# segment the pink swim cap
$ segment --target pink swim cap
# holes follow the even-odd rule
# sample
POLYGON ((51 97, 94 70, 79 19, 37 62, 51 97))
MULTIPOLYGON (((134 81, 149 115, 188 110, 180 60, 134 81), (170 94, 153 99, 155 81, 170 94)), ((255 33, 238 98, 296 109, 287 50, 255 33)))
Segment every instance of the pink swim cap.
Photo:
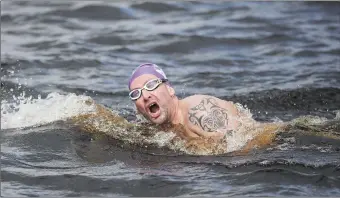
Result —
MULTIPOLYGON (((147 63, 140 65, 133 71, 129 81, 129 88, 130 90, 130 86, 133 81, 134 80, 138 77, 144 74, 151 74, 161 79, 167 79, 167 78, 163 70, 155 64, 150 63, 147 63)), ((170 85, 167 81, 166 83, 169 85, 170 85)))

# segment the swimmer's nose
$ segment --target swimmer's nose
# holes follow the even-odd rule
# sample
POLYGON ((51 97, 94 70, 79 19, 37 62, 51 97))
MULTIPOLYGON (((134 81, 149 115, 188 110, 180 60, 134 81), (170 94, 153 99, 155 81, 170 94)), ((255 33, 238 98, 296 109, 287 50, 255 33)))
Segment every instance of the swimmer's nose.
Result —
POLYGON ((144 100, 149 100, 147 99, 151 98, 151 95, 149 91, 145 90, 142 91, 142 96, 144 100))

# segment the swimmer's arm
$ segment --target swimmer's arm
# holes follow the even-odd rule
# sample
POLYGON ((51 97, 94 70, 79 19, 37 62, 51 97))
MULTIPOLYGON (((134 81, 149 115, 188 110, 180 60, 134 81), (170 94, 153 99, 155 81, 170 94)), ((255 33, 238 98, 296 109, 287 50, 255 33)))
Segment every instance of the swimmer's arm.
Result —
POLYGON ((237 108, 233 102, 225 101, 215 97, 209 96, 205 96, 196 104, 190 106, 188 113, 188 127, 198 135, 206 137, 222 137, 230 130, 237 128, 240 124, 237 118, 239 118, 239 112, 237 108))

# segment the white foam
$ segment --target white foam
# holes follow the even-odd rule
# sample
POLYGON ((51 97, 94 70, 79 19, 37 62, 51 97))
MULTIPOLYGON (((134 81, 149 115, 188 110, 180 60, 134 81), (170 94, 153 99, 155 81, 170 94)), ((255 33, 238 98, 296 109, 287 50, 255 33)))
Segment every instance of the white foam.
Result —
POLYGON ((340 120, 340 110, 335 111, 336 113, 336 115, 334 119, 336 120, 340 120))
POLYGON ((49 123, 60 120, 64 120, 73 116, 94 112, 96 108, 93 102, 91 105, 85 103, 87 101, 93 101, 90 97, 81 95, 77 96, 76 94, 72 93, 66 95, 62 95, 58 93, 50 93, 45 99, 41 99, 40 96, 36 99, 34 99, 30 96, 31 97, 25 97, 25 93, 23 93, 18 97, 13 97, 15 102, 9 104, 6 100, 1 101, 1 129, 20 128, 40 125, 49 123))
POLYGON ((234 131, 232 131, 225 136, 225 137, 227 141, 227 152, 230 152, 241 149, 247 142, 253 138, 254 138, 257 133, 256 130, 254 130, 256 126, 256 122, 255 121, 252 117, 253 116, 248 108, 238 103, 235 103, 236 106, 240 114, 240 118, 238 118, 238 120, 241 124, 241 126, 238 130, 234 131))
POLYGON ((329 120, 328 119, 324 117, 315 116, 307 115, 308 116, 303 116, 296 118, 290 122, 293 124, 297 124, 312 125, 317 125, 325 123, 325 122, 329 120))

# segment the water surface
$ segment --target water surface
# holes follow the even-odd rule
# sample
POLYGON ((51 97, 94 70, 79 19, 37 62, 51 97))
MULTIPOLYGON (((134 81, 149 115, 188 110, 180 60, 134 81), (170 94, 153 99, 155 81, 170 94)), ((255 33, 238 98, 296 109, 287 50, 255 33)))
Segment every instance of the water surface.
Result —
POLYGON ((299 131, 312 131, 312 127, 291 129, 288 137, 281 136, 277 145, 270 148, 257 150, 245 155, 196 156, 180 154, 161 148, 151 149, 124 145, 121 141, 102 138, 97 139, 62 119, 68 116, 80 114, 84 108, 79 102, 86 96, 118 113, 129 120, 135 120, 133 104, 127 98, 127 84, 129 75, 136 66, 145 62, 153 62, 163 68, 180 98, 194 94, 209 94, 246 105, 258 122, 290 121, 303 116, 318 116, 311 123, 327 119, 329 125, 325 124, 319 129, 340 137, 339 121, 333 120, 340 109, 340 12, 340 4, 336 2, 210 2, 206 1, 162 2, 134 2, 78 1, 58 2, 36 1, 1 1, 1 94, 2 98, 1 163, 1 195, 6 196, 158 196, 235 195, 258 196, 340 196, 340 143, 338 139, 315 135, 303 134, 299 131), (9 112, 5 115, 4 103, 14 105, 19 113, 9 112), (12 119, 11 127, 4 128, 3 120, 6 116, 12 119), (29 101, 36 99, 41 95, 41 99, 31 105, 29 101), (30 126, 45 121, 44 125, 30 126), (295 141, 288 142, 293 136, 295 141))

